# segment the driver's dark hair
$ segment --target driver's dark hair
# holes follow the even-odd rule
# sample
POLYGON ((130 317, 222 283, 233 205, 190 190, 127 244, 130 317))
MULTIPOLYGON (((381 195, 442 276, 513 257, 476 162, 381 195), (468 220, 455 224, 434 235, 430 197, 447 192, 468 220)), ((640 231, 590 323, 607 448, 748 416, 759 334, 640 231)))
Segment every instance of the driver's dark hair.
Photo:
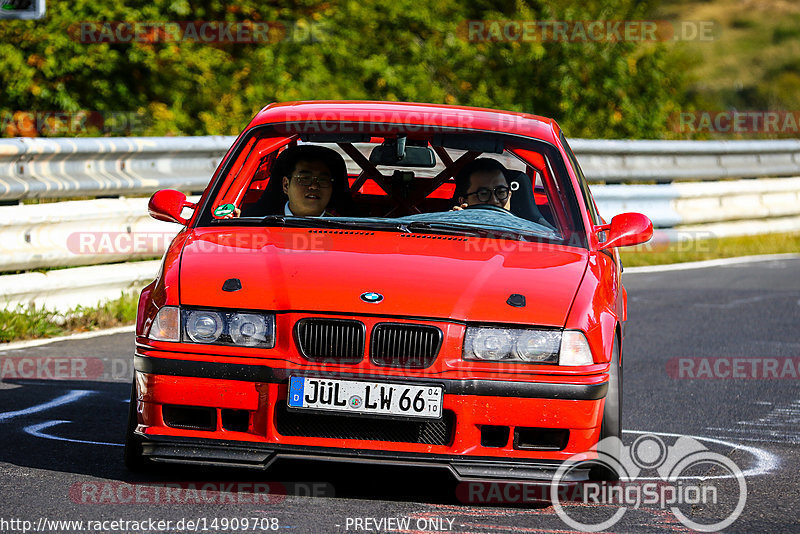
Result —
POLYGON ((504 177, 508 185, 507 170, 498 160, 484 157, 473 160, 464 166, 455 177, 456 185, 455 191, 452 199, 457 202, 459 198, 465 196, 470 187, 471 177, 474 173, 481 172, 490 172, 499 171, 504 177))
POLYGON ((287 148, 280 154, 275 162, 275 169, 273 176, 281 178, 285 176, 291 177, 298 162, 302 161, 307 162, 320 161, 326 165, 330 171, 332 179, 336 182, 342 181, 346 175, 346 166, 343 157, 333 150, 324 146, 314 145, 295 145, 287 148))

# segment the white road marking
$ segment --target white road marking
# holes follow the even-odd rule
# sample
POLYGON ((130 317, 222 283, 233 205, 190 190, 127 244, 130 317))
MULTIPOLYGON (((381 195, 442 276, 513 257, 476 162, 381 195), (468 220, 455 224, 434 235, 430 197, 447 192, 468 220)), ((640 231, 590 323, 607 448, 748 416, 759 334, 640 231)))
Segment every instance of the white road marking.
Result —
POLYGON ((696 307, 706 308, 727 309, 731 309, 743 305, 751 304, 769 299, 779 298, 783 298, 784 295, 780 294, 774 295, 759 295, 751 297, 736 299, 732 300, 732 301, 720 304, 706 303, 705 302, 693 303, 692 305, 696 307))
POLYGON ((767 414, 762 417, 752 420, 736 421, 735 426, 724 428, 708 427, 705 429, 725 434, 734 439, 746 437, 781 443, 800 444, 800 430, 798 426, 800 422, 800 400, 793 401, 774 406, 767 414))
POLYGON ((100 442, 81 440, 61 437, 50 434, 44 433, 43 430, 59 424, 68 423, 71 421, 61 420, 52 420, 41 423, 27 426, 23 430, 27 433, 36 437, 61 441, 65 441, 75 443, 111 446, 124 446, 123 444, 104 442, 100 442))
POLYGON ((68 393, 48 402, 20 410, 0 413, 0 422, 2 422, 19 416, 33 414, 70 403, 81 398, 95 393, 94 391, 88 390, 73 390, 68 393))
POLYGON ((732 258, 725 258, 701 261, 672 264, 634 267, 626 267, 623 273, 651 273, 675 271, 742 264, 769 261, 791 259, 800 259, 800 255, 793 253, 779 254, 748 256, 732 258))
MULTIPOLYGON (((685 436, 700 441, 704 441, 742 450, 750 454, 755 458, 757 462, 755 466, 742 470, 742 474, 746 477, 765 475, 770 473, 777 469, 780 464, 780 459, 774 454, 759 448, 751 446, 743 445, 732 442, 719 439, 700 436, 681 434, 631 430, 623 430, 623 433, 636 434, 651 434, 659 436, 672 437, 680 437, 685 436)), ((734 475, 707 476, 693 476, 681 477, 688 479, 711 479, 734 478, 734 475)), ((637 477, 637 480, 662 480, 658 477, 637 477)))

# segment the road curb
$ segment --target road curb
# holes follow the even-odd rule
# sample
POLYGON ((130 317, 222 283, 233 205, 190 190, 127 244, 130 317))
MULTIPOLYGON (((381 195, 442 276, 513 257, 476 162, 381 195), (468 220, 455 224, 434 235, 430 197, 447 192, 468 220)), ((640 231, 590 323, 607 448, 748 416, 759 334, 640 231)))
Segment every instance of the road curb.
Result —
POLYGON ((33 347, 61 341, 66 341, 80 339, 85 339, 128 332, 133 333, 136 326, 132 324, 123 326, 68 335, 48 338, 19 341, 5 344, 0 344, 0 353, 15 350, 33 347))
POLYGON ((636 274, 643 273, 652 273, 676 271, 713 267, 734 265, 776 260, 793 259, 800 259, 800 254, 794 253, 786 253, 784 254, 776 254, 747 256, 690 262, 660 265, 633 267, 624 267, 624 273, 636 274))

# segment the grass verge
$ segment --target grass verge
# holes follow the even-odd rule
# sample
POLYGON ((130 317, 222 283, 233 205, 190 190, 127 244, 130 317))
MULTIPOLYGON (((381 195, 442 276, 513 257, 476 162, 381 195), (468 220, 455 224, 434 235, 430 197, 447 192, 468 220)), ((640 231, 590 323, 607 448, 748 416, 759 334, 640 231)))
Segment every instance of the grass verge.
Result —
POLYGON ((78 307, 65 313, 60 313, 31 307, 25 308, 20 305, 15 309, 0 310, 0 344, 20 340, 42 338, 95 330, 130 324, 135 321, 138 298, 138 292, 123 294, 118 298, 95 307, 78 307))
POLYGON ((800 232, 757 235, 708 239, 691 239, 670 243, 648 243, 640 246, 620 249, 620 255, 624 266, 629 267, 668 264, 744 256, 787 253, 800 253, 800 232))

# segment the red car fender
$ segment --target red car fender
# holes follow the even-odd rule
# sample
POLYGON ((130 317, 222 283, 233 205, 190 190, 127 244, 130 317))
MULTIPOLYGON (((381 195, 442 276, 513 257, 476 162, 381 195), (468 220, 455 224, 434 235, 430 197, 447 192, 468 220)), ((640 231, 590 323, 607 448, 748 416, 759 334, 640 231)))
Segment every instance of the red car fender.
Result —
POLYGON ((606 363, 610 361, 614 339, 620 320, 619 302, 617 297, 620 286, 618 272, 609 256, 603 253, 591 253, 586 271, 577 292, 564 328, 571 330, 580 330, 585 333, 594 357, 596 363, 606 363))
POLYGON ((147 333, 158 310, 167 305, 177 306, 180 302, 179 295, 179 276, 180 256, 186 241, 191 232, 185 228, 172 241, 165 254, 159 271, 155 280, 145 287, 142 291, 138 303, 136 329, 136 336, 143 336, 147 333))

